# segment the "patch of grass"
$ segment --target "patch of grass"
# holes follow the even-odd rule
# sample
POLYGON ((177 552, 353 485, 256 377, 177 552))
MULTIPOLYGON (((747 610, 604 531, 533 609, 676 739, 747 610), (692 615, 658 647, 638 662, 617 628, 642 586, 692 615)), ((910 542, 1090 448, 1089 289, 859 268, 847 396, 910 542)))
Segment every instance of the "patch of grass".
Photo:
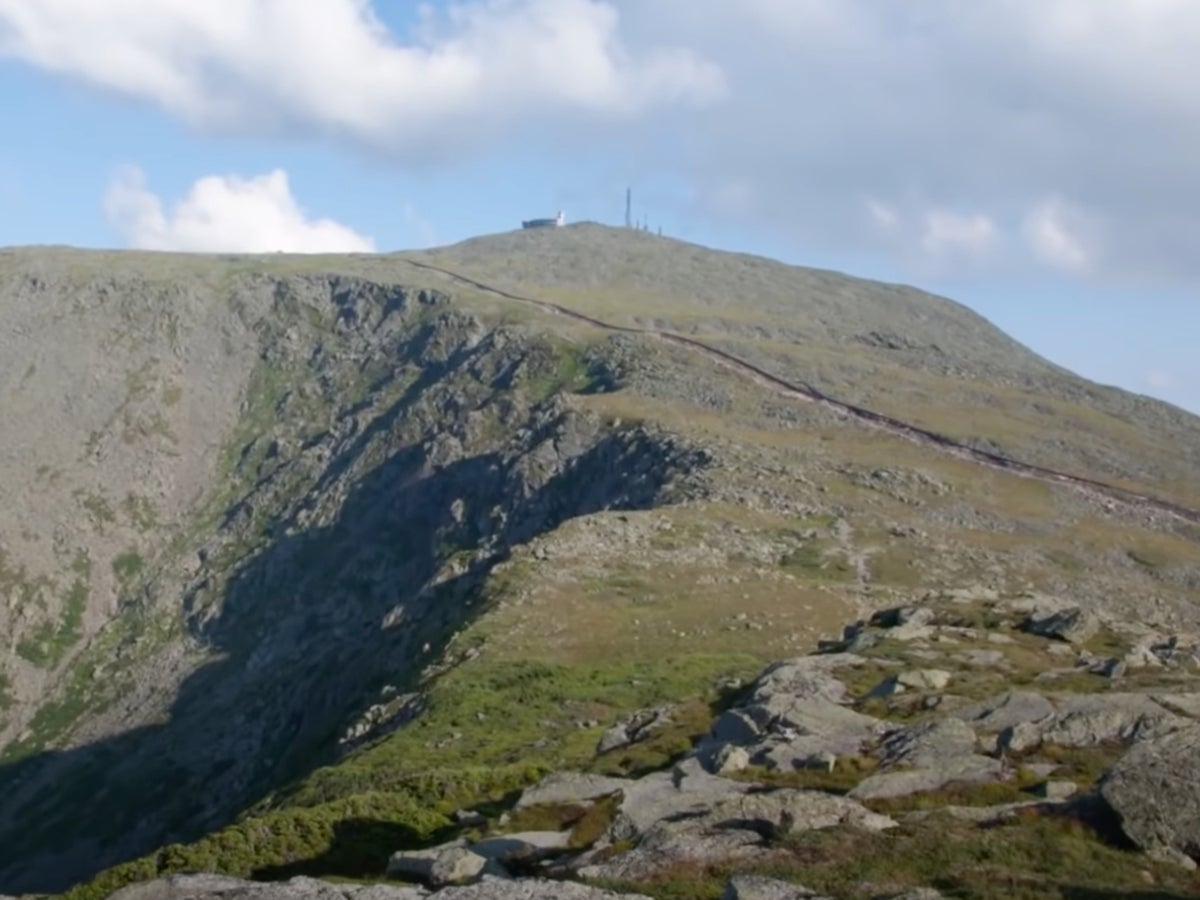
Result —
POLYGON ((987 807, 1027 801, 1037 799, 1028 791, 1041 780, 1028 771, 1022 771, 1014 781, 976 783, 970 782, 953 782, 933 791, 922 792, 904 796, 867 801, 866 805, 877 812, 893 816, 916 810, 927 810, 950 806, 987 807))
POLYGON ((1082 645, 1084 649, 1100 656, 1123 656, 1130 648, 1130 643, 1128 639, 1107 628, 1102 628, 1082 645))
POLYGON ((78 489, 73 492, 73 496, 86 513, 94 528, 102 534, 106 527, 117 523, 117 515, 112 505, 106 498, 99 494, 89 492, 83 489, 78 489))
POLYGON ((620 799, 614 796, 601 799, 594 803, 575 824, 570 837, 569 846, 576 849, 583 849, 591 847, 605 835, 615 819, 620 806, 620 799))
POLYGON ((1046 560, 1065 572, 1074 573, 1081 571, 1085 568, 1085 564, 1078 556, 1071 552, 1063 549, 1050 549, 1044 552, 1046 560))
POLYGON ((531 831, 561 831, 574 826, 588 813, 588 807, 583 804, 552 804, 521 808, 512 812, 507 823, 504 827, 504 832, 511 833, 531 831))
POLYGON ((1024 687, 1034 686, 1038 689, 1079 694, 1100 693, 1122 688, 1121 682, 1116 682, 1100 674, 1083 671, 1071 671, 1040 679, 1033 677, 1031 673, 1022 673, 1014 678, 1014 683, 1024 687))
POLYGON ((682 863, 664 868, 651 878, 637 881, 627 881, 611 879, 600 879, 592 882, 595 886, 607 889, 617 894, 634 893, 658 900, 721 900, 733 868, 724 861, 715 860, 708 863, 682 863))
POLYGON ((131 550, 113 559, 112 568, 114 574, 122 586, 127 586, 140 575, 144 567, 144 560, 136 551, 131 550))
POLYGON ((167 383, 162 386, 161 397, 162 401, 166 406, 171 407, 177 406, 182 399, 183 393, 183 389, 179 385, 167 383))
POLYGON ((689 751, 697 740, 710 732, 714 718, 713 705, 700 701, 692 701, 675 707, 670 716, 670 723, 654 730, 646 740, 618 748, 597 758, 589 768, 594 772, 619 776, 638 775, 664 768, 689 751))
POLYGON ((1010 617, 996 608, 996 604, 990 600, 969 603, 957 604, 946 612, 940 623, 948 626, 986 631, 994 631, 1012 627, 1013 623, 1010 617))
POLYGON ((122 504, 123 511, 130 522, 140 533, 148 533, 158 526, 158 515, 153 503, 147 498, 130 492, 125 498, 122 504))
POLYGON ((17 654, 40 668, 52 668, 58 665, 73 646, 79 642, 83 635, 83 619, 90 593, 91 560, 84 551, 80 551, 72 562, 71 571, 75 577, 61 598, 61 611, 57 622, 45 622, 29 632, 17 645, 17 654))
POLYGON ((161 412, 155 411, 142 415, 138 415, 127 409, 123 415, 123 425, 121 435, 123 442, 127 444, 133 444, 145 439, 153 437, 162 437, 172 444, 178 444, 178 438, 161 412))
MULTIPOLYGON (((838 670, 837 677, 846 687, 850 695, 861 699, 882 682, 894 675, 899 671, 902 665, 898 665, 894 662, 877 662, 873 660, 863 665, 844 667, 838 670)), ((874 647, 869 649, 867 653, 872 653, 878 648, 874 647)))
POLYGON ((15 604, 17 611, 27 611, 36 606, 43 609, 47 607, 46 596, 53 590, 54 584, 49 578, 42 576, 31 576, 25 566, 9 558, 4 549, 0 546, 0 596, 4 596, 9 604, 15 604))
POLYGON ((156 379, 155 369, 156 361, 148 360, 137 369, 126 373, 126 404, 143 400, 150 396, 156 379))
POLYGON ((548 339, 535 346, 526 359, 521 377, 525 389, 536 404, 561 392, 578 393, 587 390, 593 379, 586 346, 561 340, 552 341, 548 339))
POLYGON ((1055 778, 1071 780, 1083 787, 1094 786, 1106 772, 1123 756, 1127 749, 1125 745, 1115 742, 1096 746, 1075 748, 1050 745, 1045 745, 1023 758, 1022 762, 1050 762, 1058 764, 1061 768, 1053 774, 1055 778))
POLYGON ((765 872, 801 881, 812 889, 840 896, 852 894, 862 883, 935 887, 947 895, 972 900, 1003 896, 1020 900, 1062 900, 1083 896, 1113 896, 1113 891, 1145 892, 1147 870, 1161 890, 1178 891, 1180 896, 1199 886, 1194 875, 1148 860, 1144 856, 1108 845, 1099 834, 1081 822, 1068 817, 1031 812, 1005 824, 983 828, 940 817, 878 834, 866 834, 840 829, 805 833, 785 841, 785 851, 765 872))
POLYGON ((1157 571, 1167 566, 1170 562, 1170 557, 1159 549, 1148 545, 1129 548, 1126 553, 1129 559, 1138 565, 1150 571, 1157 571))
POLYGON ((788 553, 781 559, 780 564, 784 569, 802 574, 811 579, 843 581, 851 577, 852 573, 850 566, 838 551, 830 548, 825 543, 817 541, 810 542, 788 553))
POLYGON ((427 842, 448 828, 449 820, 407 793, 369 793, 313 808, 287 810, 251 817, 193 843, 169 845, 156 853, 109 870, 63 895, 64 900, 100 900, 125 885, 178 873, 210 872, 245 878, 275 879, 303 875, 332 875, 354 878, 382 878, 390 853, 427 842))
POLYGON ((923 575, 917 564, 917 560, 914 554, 918 552, 915 548, 903 547, 890 547, 882 552, 872 555, 868 561, 872 581, 882 584, 908 588, 915 588, 920 586, 923 580, 923 575))
MULTIPOLYGON (((584 718, 606 720, 712 688, 723 677, 743 673, 756 664, 739 658, 708 656, 676 657, 649 662, 609 661, 605 664, 572 666, 531 661, 486 662, 486 655, 441 676, 428 690, 427 711, 411 724, 335 765, 320 769, 268 802, 264 808, 318 804, 370 790, 412 789, 422 782, 421 796, 456 796, 466 806, 479 785, 493 782, 495 772, 507 772, 509 789, 530 783, 552 768, 583 768, 591 762, 602 728, 580 728, 577 721, 584 718)), ((685 706, 673 725, 643 744, 607 755, 603 765, 614 770, 664 764, 690 744, 690 736, 707 731, 712 714, 704 699, 685 706)))
MULTIPOLYGON (((233 436, 224 449, 218 472, 218 483, 226 483, 233 489, 243 480, 238 472, 249 471, 251 479, 258 466, 247 464, 243 457, 245 447, 267 432, 277 420, 279 406, 289 391, 297 387, 297 377, 281 364, 264 360, 259 361, 252 371, 246 387, 242 404, 243 412, 233 436)), ((266 451, 266 442, 260 441, 263 456, 266 451)))

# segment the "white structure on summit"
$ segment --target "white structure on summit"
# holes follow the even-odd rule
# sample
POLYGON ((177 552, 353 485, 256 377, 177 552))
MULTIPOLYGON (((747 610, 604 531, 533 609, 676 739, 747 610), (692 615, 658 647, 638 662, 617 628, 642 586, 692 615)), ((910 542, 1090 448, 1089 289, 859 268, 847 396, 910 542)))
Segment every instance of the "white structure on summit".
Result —
POLYGON ((525 229, 548 227, 561 227, 565 225, 565 214, 560 210, 555 218, 542 218, 523 221, 521 226, 525 229))

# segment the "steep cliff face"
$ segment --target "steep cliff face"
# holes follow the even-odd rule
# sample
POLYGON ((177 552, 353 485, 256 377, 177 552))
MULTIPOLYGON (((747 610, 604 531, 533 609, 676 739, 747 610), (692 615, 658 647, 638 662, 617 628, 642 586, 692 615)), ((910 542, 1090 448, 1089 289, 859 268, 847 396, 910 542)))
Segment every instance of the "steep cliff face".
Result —
MULTIPOLYGON (((165 359, 137 322, 121 332, 135 349, 107 364, 126 371, 127 394, 95 397, 82 388, 63 402, 117 408, 98 439, 83 438, 89 418, 63 439, 96 447, 97 467, 77 460, 54 489, 28 495, 27 503, 65 522, 56 538, 73 556, 47 555, 42 566, 68 565, 73 594, 56 603, 54 576, 22 575, 42 591, 10 594, 8 630, 17 652, 5 661, 9 687, 3 841, 39 873, 51 866, 62 886, 94 865, 210 828, 319 756, 362 698, 386 680, 403 682, 431 661, 470 612, 470 599, 487 573, 510 549, 570 517, 605 508, 645 508, 661 500, 671 478, 697 469, 701 456, 653 429, 609 426, 599 417, 569 410, 554 398, 563 389, 612 384, 604 359, 582 345, 489 324, 456 308, 438 291, 336 277, 250 277, 181 304, 202 323, 173 333, 180 356, 165 359), (144 421, 159 423, 132 441, 116 431, 144 421), (202 372, 188 374, 189 353, 209 360, 202 372), (232 337, 204 353, 195 347, 220 334, 232 337), (213 304, 224 308, 222 324, 206 328, 213 304), (105 573, 75 560, 112 560, 105 573)), ((117 280, 82 290, 127 299, 141 286, 117 280)), ((86 342, 84 327, 56 339, 86 342)), ((12 559, 35 559, 19 545, 8 551, 12 559)), ((146 308, 172 299, 151 291, 146 308)))
POLYGON ((1200 624, 1200 532, 1189 518, 1068 484, 1025 477, 874 427, 653 331, 681 329, 766 371, 803 377, 832 394, 847 386, 933 420, 966 395, 932 393, 962 382, 920 347, 946 343, 973 390, 995 400, 976 437, 1187 504, 1194 460, 1162 450, 1197 430, 1193 417, 1121 394, 1138 429, 1065 398, 1079 384, 956 305, 912 293, 659 242, 646 236, 568 228, 552 235, 511 236, 413 258, 254 259, 22 250, 0 254, 0 384, 13 427, 0 432, 0 624, 9 652, 0 655, 0 891, 59 891, 125 859, 144 875, 214 866, 232 874, 280 873, 340 851, 363 856, 348 834, 382 825, 411 842, 446 825, 449 806, 499 795, 548 769, 589 758, 599 733, 617 717, 650 703, 691 702, 685 728, 707 728, 703 710, 719 679, 748 676, 767 660, 803 651, 851 617, 934 591, 967 589, 1048 594, 1178 629, 1200 624), (545 298, 601 321, 580 321, 518 298, 537 269, 545 298), (1038 378, 1065 404, 1021 418, 1038 378), (468 279, 414 264, 433 262, 468 279))

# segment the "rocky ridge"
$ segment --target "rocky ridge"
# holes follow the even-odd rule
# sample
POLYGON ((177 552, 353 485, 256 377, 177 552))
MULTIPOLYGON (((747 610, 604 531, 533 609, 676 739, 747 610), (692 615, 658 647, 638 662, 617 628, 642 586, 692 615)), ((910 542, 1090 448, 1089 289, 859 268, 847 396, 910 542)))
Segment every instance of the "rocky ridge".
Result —
MULTIPOLYGON (((673 878, 723 878, 722 898, 937 898, 931 885, 911 882, 916 874, 899 855, 911 851, 911 836, 935 829, 955 843, 1003 837, 1017 843, 1021 832, 1060 822, 1084 834, 1113 870, 1027 871, 1012 859, 1006 875, 1041 883, 1048 897, 1058 890, 1142 882, 1200 887, 1197 812, 1200 800, 1200 637, 1159 634, 1152 643, 1179 650, 1159 658, 1140 650, 1151 641, 1118 622, 1094 623, 1104 651, 1126 663, 1124 669, 1096 669, 1097 647, 1072 645, 1059 630, 1047 637, 1046 619, 1076 622, 1087 614, 1043 596, 976 600, 967 592, 956 600, 931 598, 927 605, 888 609, 847 628, 845 640, 768 667, 713 719, 709 732, 668 768, 632 778, 558 771, 524 790, 505 813, 461 811, 462 834, 450 842, 393 854, 386 873, 418 885, 343 888, 303 879, 272 885, 200 877, 145 884, 116 894, 124 900, 215 898, 507 898, 653 896, 673 878), (845 836, 845 858, 811 856, 821 834, 845 836), (874 856, 863 877, 845 880, 854 870, 857 843, 874 856), (513 830, 515 825, 566 820, 563 829, 513 830), (971 655, 977 645, 1000 654, 985 660, 971 655)), ((975 897, 971 873, 951 861, 938 883, 975 897)), ((630 721, 658 721, 666 714, 658 710, 630 721)), ((633 741, 647 740, 654 729, 633 730, 633 741)), ((624 749, 600 745, 597 760, 624 749)))

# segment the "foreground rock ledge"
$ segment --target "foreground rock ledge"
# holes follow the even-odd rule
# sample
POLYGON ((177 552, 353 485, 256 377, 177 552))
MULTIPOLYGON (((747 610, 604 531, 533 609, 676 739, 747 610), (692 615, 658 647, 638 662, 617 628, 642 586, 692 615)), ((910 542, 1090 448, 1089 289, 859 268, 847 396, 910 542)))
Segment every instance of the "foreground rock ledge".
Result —
POLYGON ((639 894, 620 894, 571 882, 536 879, 517 881, 489 878, 470 886, 446 888, 432 893, 421 888, 387 885, 342 885, 301 877, 278 883, 259 883, 211 875, 192 875, 167 878, 128 887, 112 895, 110 900, 618 900, 650 900, 639 894))
POLYGON ((1200 860, 1200 726, 1192 725, 1134 745, 1108 773, 1100 785, 1100 794, 1120 818, 1123 832, 1144 851, 1161 854, 1165 851, 1179 859, 1200 860))

